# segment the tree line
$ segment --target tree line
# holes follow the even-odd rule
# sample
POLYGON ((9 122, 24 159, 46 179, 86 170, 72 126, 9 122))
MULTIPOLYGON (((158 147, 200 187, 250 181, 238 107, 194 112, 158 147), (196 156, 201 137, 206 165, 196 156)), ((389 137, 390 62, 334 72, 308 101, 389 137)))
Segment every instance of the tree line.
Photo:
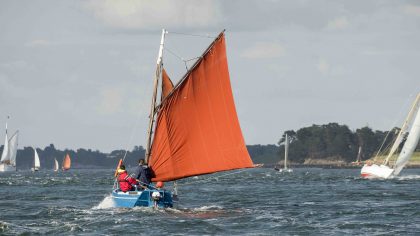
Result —
MULTIPOLYGON (((325 125, 314 125, 302 128, 296 131, 292 130, 285 131, 278 142, 279 146, 280 156, 284 157, 284 149, 285 135, 289 135, 289 158, 292 162, 299 163, 303 163, 309 159, 315 160, 320 159, 325 159, 338 161, 351 162, 356 161, 359 149, 361 147, 361 161, 373 158, 381 150, 380 154, 384 154, 386 150, 390 148, 399 132, 399 128, 396 127, 389 131, 375 131, 368 127, 359 128, 354 131, 350 130, 348 126, 335 123, 330 123, 325 125)), ((418 144, 417 151, 420 147, 418 144)), ((404 142, 400 146, 401 149, 404 142)))
MULTIPOLYGON (((330 123, 325 125, 314 125, 302 128, 296 131, 290 130, 284 132, 276 145, 272 144, 266 145, 247 145, 248 152, 255 163, 275 164, 284 158, 284 149, 285 135, 287 134, 289 138, 289 160, 294 163, 302 164, 307 160, 320 160, 325 159, 338 161, 351 162, 356 160, 357 154, 360 146, 362 151, 362 160, 371 159, 381 147, 389 147, 392 143, 400 129, 395 128, 390 131, 375 131, 368 127, 359 128, 354 131, 350 130, 348 126, 335 123, 330 123)), ((125 163, 128 167, 137 165, 137 159, 145 157, 145 149, 141 146, 135 146, 132 151, 119 150, 115 150, 109 153, 104 153, 97 150, 85 149, 81 148, 76 150, 64 149, 66 150, 57 150, 54 145, 51 144, 43 149, 37 148, 40 159, 42 169, 52 169, 54 164, 54 159, 61 163, 65 155, 70 154, 72 161, 72 168, 114 168, 117 164, 118 160, 126 155, 125 163)), ((28 169, 33 167, 34 157, 34 150, 30 147, 25 147, 17 151, 17 169, 28 169)))
MULTIPOLYGON (((71 164, 72 168, 114 168, 118 164, 118 160, 125 156, 125 165, 129 167, 132 166, 136 166, 139 158, 143 158, 145 155, 145 150, 140 146, 135 146, 133 150, 129 151, 121 150, 115 150, 109 153, 104 153, 97 150, 85 149, 81 148, 76 150, 67 149, 63 150, 56 149, 54 145, 51 144, 43 149, 39 148, 36 148, 38 154, 40 158, 41 169, 53 169, 54 165, 54 158, 61 164, 66 154, 69 154, 71 158, 71 164)), ((17 169, 30 169, 34 164, 34 151, 32 147, 24 147, 23 149, 19 149, 17 153, 16 162, 17 169)))

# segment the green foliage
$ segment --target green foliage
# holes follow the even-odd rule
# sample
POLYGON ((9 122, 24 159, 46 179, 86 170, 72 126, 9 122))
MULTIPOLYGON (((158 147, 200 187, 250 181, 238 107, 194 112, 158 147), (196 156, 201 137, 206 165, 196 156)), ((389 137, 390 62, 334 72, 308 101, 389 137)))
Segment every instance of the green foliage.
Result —
POLYGON ((278 162, 279 159, 278 152, 279 147, 275 145, 261 145, 257 144, 259 145, 247 145, 247 149, 254 163, 274 163, 278 162))
MULTIPOLYGON (((325 125, 313 125, 309 127, 305 127, 300 129, 295 132, 291 130, 285 132, 279 142, 281 145, 284 141, 285 133, 292 137, 289 147, 289 158, 291 162, 303 163, 305 159, 319 159, 342 160, 349 162, 355 161, 359 146, 362 147, 362 161, 371 158, 380 147, 388 132, 374 131, 368 127, 364 127, 356 130, 356 132, 352 132, 346 125, 340 125, 336 123, 330 123, 325 125)), ((384 147, 388 146, 393 141, 395 134, 395 129, 388 136, 384 143, 384 147)), ((280 145, 280 154, 282 157, 282 150, 284 150, 284 146, 280 145)))
MULTIPOLYGON (((126 154, 124 164, 129 167, 137 166, 138 159, 145 157, 145 150, 140 146, 136 146, 132 151, 118 150, 113 151, 109 154, 103 153, 97 150, 86 149, 80 148, 75 151, 66 149, 64 150, 58 150, 51 144, 43 149, 37 148, 37 151, 40 157, 41 169, 53 169, 54 159, 56 159, 61 164, 65 155, 70 154, 72 161, 72 168, 114 168, 117 164, 119 159, 123 158, 126 154)), ((24 147, 23 149, 19 149, 17 153, 16 163, 18 169, 30 169, 34 164, 34 150, 30 147, 24 147)), ((1 153, 3 146, 0 152, 1 153)))
MULTIPOLYGON (((399 129, 397 128, 392 129, 391 132, 375 131, 368 127, 363 127, 353 132, 345 125, 341 125, 337 123, 331 123, 324 125, 314 125, 302 128, 296 131, 292 130, 285 131, 276 145, 247 145, 248 152, 255 163, 274 164, 284 159, 284 145, 286 132, 289 138, 289 161, 293 163, 302 163, 307 159, 318 159, 341 160, 349 162, 355 161, 356 159, 359 146, 362 147, 362 160, 366 160, 375 156, 381 145, 385 148, 390 146, 398 133, 399 129)), ((72 168, 114 168, 117 164, 118 160, 126 155, 125 162, 126 166, 136 166, 139 158, 144 158, 145 152, 143 146, 135 146, 132 151, 119 150, 115 150, 108 154, 95 150, 81 148, 76 150, 57 150, 52 143, 43 149, 37 149, 40 159, 42 168, 52 169, 55 157, 60 164, 67 153, 72 157, 72 168)), ((17 155, 17 169, 28 169, 33 166, 34 158, 34 150, 30 147, 24 147, 23 149, 19 149, 17 155)), ((420 150, 420 142, 416 148, 420 150)), ((3 148, 1 145, 0 154, 3 148)))

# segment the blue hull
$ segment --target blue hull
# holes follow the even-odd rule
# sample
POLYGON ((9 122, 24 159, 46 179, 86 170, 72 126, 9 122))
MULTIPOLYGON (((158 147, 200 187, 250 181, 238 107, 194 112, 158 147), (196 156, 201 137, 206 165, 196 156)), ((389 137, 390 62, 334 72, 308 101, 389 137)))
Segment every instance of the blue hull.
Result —
POLYGON ((172 193, 169 191, 161 189, 157 190, 153 189, 147 189, 142 191, 133 191, 123 192, 119 190, 113 190, 111 195, 113 200, 116 207, 123 207, 127 208, 140 207, 155 207, 155 203, 158 208, 164 208, 173 207, 172 193), (155 192, 159 192, 160 198, 156 200, 153 199, 152 194, 155 192))

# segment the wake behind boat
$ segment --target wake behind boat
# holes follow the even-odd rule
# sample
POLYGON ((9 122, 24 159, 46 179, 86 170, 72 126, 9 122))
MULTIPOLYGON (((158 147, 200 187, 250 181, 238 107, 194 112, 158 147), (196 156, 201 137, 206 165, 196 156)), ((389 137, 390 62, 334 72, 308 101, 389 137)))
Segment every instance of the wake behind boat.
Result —
POLYGON ((394 142, 387 157, 381 165, 375 164, 371 162, 367 162, 361 169, 361 176, 364 178, 381 178, 386 179, 392 176, 397 176, 409 161, 418 144, 420 136, 420 113, 419 109, 420 105, 420 92, 416 98, 405 121, 404 122, 399 133, 394 142), (406 136, 406 139, 402 149, 394 165, 391 166, 389 163, 391 158, 397 150, 401 143, 404 141, 406 136))
MULTIPOLYGON (((154 174, 152 181, 174 181, 189 177, 242 168, 252 168, 253 164, 245 145, 236 112, 232 92, 227 61, 224 31, 215 39, 177 85, 173 86, 172 82, 163 67, 162 57, 163 53, 165 36, 167 32, 163 29, 157 62, 157 66, 150 112, 146 150, 146 162, 154 174), (160 103, 157 105, 158 85, 161 84, 160 103)), ((112 192, 112 199, 117 207, 149 206, 172 207, 172 194, 169 190, 160 189, 154 186, 150 186, 144 191, 131 191, 123 192, 117 186, 112 192)))
MULTIPOLYGON (((0 161, 0 172, 15 171, 16 171, 16 158, 18 143, 18 131, 17 131, 12 135, 10 139, 8 139, 8 132, 7 121, 6 124, 6 130, 5 141, 3 150, 0 161)), ((7 119, 11 118, 9 117, 9 115, 7 119)))

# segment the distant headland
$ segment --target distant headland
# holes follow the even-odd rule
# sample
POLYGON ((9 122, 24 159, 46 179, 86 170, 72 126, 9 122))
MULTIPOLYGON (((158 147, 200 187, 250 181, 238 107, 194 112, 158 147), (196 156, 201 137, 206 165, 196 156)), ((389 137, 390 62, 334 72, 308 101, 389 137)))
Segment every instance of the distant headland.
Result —
MULTIPOLYGON (((347 168, 360 166, 365 161, 374 158, 377 154, 382 155, 386 152, 386 148, 377 153, 380 147, 387 147, 395 139, 398 128, 394 128, 389 131, 383 131, 373 130, 368 127, 364 127, 351 131, 348 126, 335 123, 330 123, 325 125, 314 125, 296 130, 288 130, 281 134, 277 144, 259 145, 247 145, 248 151, 254 163, 262 163, 266 167, 270 167, 281 163, 284 158, 284 141, 286 132, 289 137, 290 142, 289 149, 289 159, 291 167, 312 167, 347 168), (360 157, 360 162, 355 164, 358 154, 360 157)), ((72 168, 114 168, 120 158, 126 155, 125 162, 127 166, 135 166, 139 158, 145 157, 145 149, 141 146, 136 146, 131 150, 115 150, 109 153, 104 153, 98 150, 85 149, 81 148, 76 150, 67 149, 63 150, 56 149, 54 145, 52 144, 44 148, 37 148, 41 163, 42 169, 52 169, 54 165, 54 158, 61 162, 67 153, 72 157, 72 168)), ((17 169, 29 169, 33 166, 34 154, 32 147, 23 147, 17 151, 17 169)), ((418 145, 415 153, 408 167, 420 167, 420 145, 418 145)), ((0 153, 4 147, 1 145, 0 153)))

